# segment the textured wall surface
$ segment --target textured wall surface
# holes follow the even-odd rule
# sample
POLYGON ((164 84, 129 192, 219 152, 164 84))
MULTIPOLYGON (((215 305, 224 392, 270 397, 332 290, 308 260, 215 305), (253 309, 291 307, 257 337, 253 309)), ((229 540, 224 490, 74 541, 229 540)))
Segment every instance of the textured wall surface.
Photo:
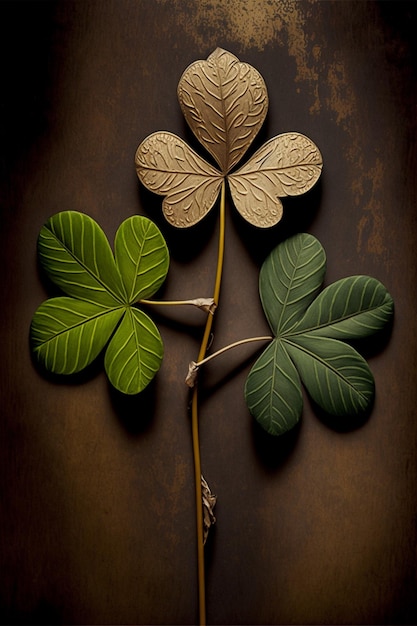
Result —
POLYGON ((368 420, 356 424, 327 420, 306 399, 300 427, 283 439, 272 439, 255 426, 243 399, 243 386, 257 349, 250 346, 227 354, 206 370, 201 395, 201 447, 203 471, 217 497, 217 524, 206 549, 208 622, 214 624, 350 624, 416 623, 417 420, 416 351, 416 155, 416 46, 417 6, 414 2, 250 0, 87 0, 78 2, 4 2, 0 4, 2 85, 1 112, 2 167, 0 201, 1 308, 0 601, 2 624, 193 624, 198 620, 193 471, 187 387, 183 383, 189 361, 197 356, 203 321, 201 314, 175 310, 157 318, 167 353, 158 376, 142 395, 125 399, 109 388, 100 363, 75 379, 57 381, 41 375, 32 362, 27 338, 33 312, 51 292, 36 263, 36 241, 40 227, 53 212, 72 209, 85 212, 98 220, 111 240, 122 219, 137 213, 151 217, 163 231, 171 250, 171 269, 162 296, 168 299, 211 295, 217 245, 216 211, 191 231, 177 231, 162 218, 160 199, 139 186, 133 163, 136 146, 152 131, 169 130, 191 140, 176 98, 177 83, 186 66, 221 46, 256 67, 266 80, 271 107, 259 141, 292 130, 307 134, 321 149, 324 165, 321 181, 308 195, 284 203, 284 220, 270 231, 254 231, 228 203, 225 271, 213 345, 217 348, 236 340, 269 331, 257 296, 258 269, 268 252, 289 233, 307 231, 319 238, 328 255, 327 283, 347 275, 369 274, 381 280, 395 298, 396 318, 390 337, 368 349, 367 356, 376 381, 376 404, 368 420))

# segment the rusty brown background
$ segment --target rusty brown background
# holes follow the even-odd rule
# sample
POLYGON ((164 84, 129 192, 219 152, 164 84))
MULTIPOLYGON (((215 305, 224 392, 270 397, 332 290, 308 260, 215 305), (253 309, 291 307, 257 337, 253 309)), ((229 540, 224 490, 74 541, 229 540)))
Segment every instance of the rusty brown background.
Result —
POLYGON ((176 311, 157 317, 167 354, 155 382, 140 396, 126 399, 109 389, 100 363, 75 379, 58 381, 44 377, 31 363, 27 332, 34 310, 51 293, 36 264, 36 238, 49 215, 68 208, 85 212, 99 221, 111 239, 121 221, 136 212, 150 216, 161 228, 171 249, 171 269, 162 297, 177 298, 211 295, 217 242, 215 212, 192 231, 177 232, 161 216, 161 199, 140 189, 132 162, 137 144, 153 131, 169 130, 191 140, 176 99, 176 86, 185 67, 221 46, 256 67, 266 80, 271 107, 259 141, 292 129, 310 136, 322 150, 325 168, 319 185, 305 197, 285 202, 283 222, 271 231, 254 232, 228 204, 225 273, 213 347, 267 331, 257 294, 258 272, 263 259, 276 243, 292 232, 308 231, 322 241, 328 256, 327 283, 350 274, 369 274, 383 281, 395 299, 396 316, 391 335, 366 349, 378 389, 374 409, 368 420, 354 424, 332 422, 317 413, 306 398, 300 427, 284 439, 273 440, 255 427, 243 400, 243 385, 256 351, 252 346, 229 353, 205 370, 201 408, 201 444, 203 471, 218 499, 216 528, 207 547, 207 615, 210 624, 417 624, 416 572, 417 469, 416 464, 416 240, 416 32, 417 5, 413 2, 224 0, 85 0, 53 2, 4 2, 0 3, 1 55, 1 325, 1 494, 1 618, 3 624, 191 624, 198 620, 193 475, 187 389, 183 383, 189 360, 196 358, 204 319, 198 312, 176 311))

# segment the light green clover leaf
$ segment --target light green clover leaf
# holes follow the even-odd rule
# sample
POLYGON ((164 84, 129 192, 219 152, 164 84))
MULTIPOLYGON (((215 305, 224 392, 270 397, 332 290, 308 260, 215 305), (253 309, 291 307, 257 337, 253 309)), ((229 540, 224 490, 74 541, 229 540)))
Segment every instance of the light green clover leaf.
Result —
POLYGON ((106 346, 104 364, 107 375, 112 385, 124 394, 137 394, 145 388, 159 370, 163 355, 163 343, 159 332, 153 321, 135 305, 139 300, 154 295, 165 279, 169 265, 169 254, 163 235, 152 221, 142 216, 133 216, 124 221, 115 233, 114 254, 104 233, 94 220, 85 214, 73 211, 65 211, 52 216, 42 228, 38 241, 38 252, 41 265, 47 275, 66 295, 48 299, 35 311, 30 330, 32 349, 39 363, 48 371, 58 374, 73 374, 82 370, 94 361, 106 346))

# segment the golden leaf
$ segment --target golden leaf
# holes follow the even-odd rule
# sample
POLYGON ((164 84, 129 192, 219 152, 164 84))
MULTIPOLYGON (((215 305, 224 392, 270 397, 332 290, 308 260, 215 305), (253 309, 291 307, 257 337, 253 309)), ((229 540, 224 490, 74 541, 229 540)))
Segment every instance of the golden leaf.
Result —
POLYGON ((249 65, 241 62, 231 53, 218 48, 204 61, 196 61, 185 70, 178 85, 178 97, 184 115, 193 132, 220 166, 221 171, 209 164, 176 135, 168 132, 155 133, 146 138, 137 149, 135 160, 138 177, 147 188, 165 197, 162 208, 166 218, 172 225, 182 228, 191 226, 201 220, 216 202, 223 180, 227 178, 236 208, 247 221, 256 226, 265 228, 275 225, 282 217, 281 197, 304 194, 315 184, 321 173, 322 157, 316 145, 306 136, 296 133, 285 133, 270 140, 255 153, 246 164, 233 174, 228 174, 247 151, 265 119, 268 107, 268 97, 265 84, 259 73, 249 65))
POLYGON ((259 227, 270 227, 277 223, 282 217, 282 204, 280 197, 300 195, 310 190, 317 181, 320 175, 322 167, 322 157, 316 145, 307 137, 298 133, 284 133, 268 141, 251 157, 247 163, 236 172, 228 177, 232 197, 237 209, 246 220, 259 227))
POLYGON ((263 78, 256 69, 245 63, 241 63, 233 54, 218 48, 205 60, 196 61, 187 68, 180 79, 178 87, 178 97, 185 119, 195 135, 217 162, 224 174, 228 173, 244 155, 258 132, 266 116, 268 108, 267 90, 263 78))
POLYGON ((195 152, 180 138, 174 134, 167 132, 160 132, 148 136, 137 149, 135 159, 137 173, 142 183, 150 190, 165 197, 163 203, 163 211, 168 221, 176 227, 187 227, 195 224, 203 218, 216 201, 222 181, 222 175, 195 152))

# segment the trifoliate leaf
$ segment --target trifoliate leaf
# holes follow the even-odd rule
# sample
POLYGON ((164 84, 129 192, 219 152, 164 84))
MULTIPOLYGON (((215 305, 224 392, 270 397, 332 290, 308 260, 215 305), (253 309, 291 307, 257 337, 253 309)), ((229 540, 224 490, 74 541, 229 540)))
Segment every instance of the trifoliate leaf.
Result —
POLYGON ((326 412, 333 415, 347 417, 361 415, 370 408, 374 395, 374 379, 366 361, 354 348, 344 341, 359 339, 380 331, 392 318, 394 307, 392 298, 384 286, 377 280, 368 276, 356 276, 344 278, 329 286, 317 295, 324 277, 325 267, 325 255, 322 246, 312 235, 297 234, 277 246, 266 259, 261 269, 259 287, 261 301, 270 326, 276 338, 260 356, 248 376, 245 388, 245 397, 250 412, 267 431, 273 434, 282 434, 294 426, 302 412, 301 381, 315 402, 326 412))
POLYGON ((135 306, 139 300, 154 294, 165 279, 169 263, 168 249, 160 231, 149 219, 141 216, 131 217, 121 224, 115 236, 115 258, 105 235, 96 222, 86 214, 70 211, 52 216, 41 230, 38 246, 41 263, 50 279, 58 285, 67 296, 53 298, 43 302, 35 313, 31 325, 31 340, 34 354, 45 369, 58 374, 71 374, 82 370, 93 361, 108 344, 105 357, 105 368, 111 382, 121 393, 132 394, 142 391, 158 371, 163 355, 163 344, 158 330, 150 318, 135 306))
POLYGON ((268 95, 264 80, 256 69, 219 47, 207 59, 194 62, 184 72, 178 84, 178 97, 183 114, 194 134, 218 165, 219 170, 201 157, 179 137, 166 131, 150 134, 137 148, 135 159, 138 178, 149 190, 164 196, 162 207, 165 216, 172 225, 181 228, 189 227, 200 221, 214 206, 224 181, 228 180, 232 197, 237 209, 245 220, 260 228, 273 227, 282 217, 282 197, 304 194, 318 181, 322 167, 322 158, 319 150, 312 140, 299 133, 294 132, 278 135, 267 142, 237 171, 233 171, 253 142, 265 119, 268 108, 268 95))

